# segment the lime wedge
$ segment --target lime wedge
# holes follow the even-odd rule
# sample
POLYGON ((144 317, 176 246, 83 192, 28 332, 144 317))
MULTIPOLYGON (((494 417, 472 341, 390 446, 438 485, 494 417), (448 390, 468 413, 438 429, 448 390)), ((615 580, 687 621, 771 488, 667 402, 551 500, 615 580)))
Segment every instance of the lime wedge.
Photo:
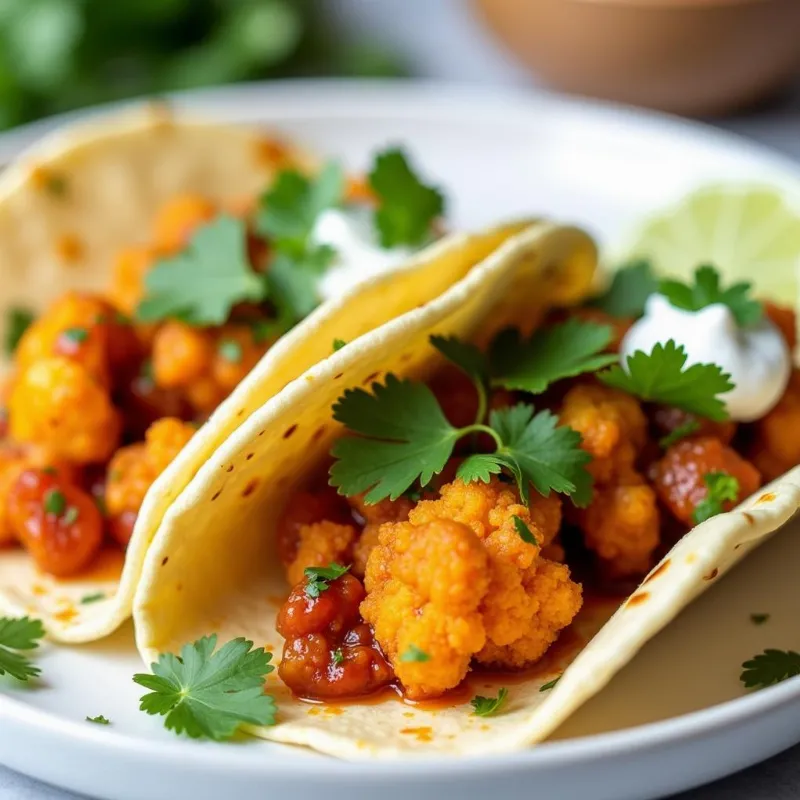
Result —
POLYGON ((699 264, 712 264, 723 274, 726 283, 745 280, 753 283, 756 295, 790 305, 795 305, 800 271, 800 211, 796 202, 791 202, 785 193, 774 187, 750 184, 720 185, 700 188, 667 210, 652 215, 635 232, 624 252, 626 258, 644 257, 650 259, 657 273, 687 280, 699 264))

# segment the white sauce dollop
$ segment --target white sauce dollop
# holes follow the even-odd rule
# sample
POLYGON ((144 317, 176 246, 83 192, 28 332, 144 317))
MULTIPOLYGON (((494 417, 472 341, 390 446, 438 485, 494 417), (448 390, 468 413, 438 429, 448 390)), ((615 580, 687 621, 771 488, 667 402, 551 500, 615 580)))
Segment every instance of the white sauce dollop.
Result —
POLYGON ((647 300, 644 316, 634 324, 622 340, 620 351, 624 366, 629 355, 639 350, 649 353, 656 343, 665 343, 670 339, 683 346, 687 354, 687 365, 699 363, 714 363, 729 373, 736 388, 720 396, 733 420, 746 422, 761 418, 777 403, 786 388, 791 373, 791 355, 784 339, 775 325, 765 317, 755 325, 740 328, 729 308, 723 304, 714 304, 697 311, 688 311, 676 308, 661 294, 653 294, 647 300))
POLYGON ((331 246, 337 254, 332 264, 321 278, 318 287, 321 299, 326 300, 338 297, 367 278, 387 272, 410 257, 416 251, 408 247, 382 248, 374 225, 371 208, 365 207, 351 207, 346 209, 329 209, 321 213, 317 219, 311 234, 312 241, 317 245, 325 244, 331 246))

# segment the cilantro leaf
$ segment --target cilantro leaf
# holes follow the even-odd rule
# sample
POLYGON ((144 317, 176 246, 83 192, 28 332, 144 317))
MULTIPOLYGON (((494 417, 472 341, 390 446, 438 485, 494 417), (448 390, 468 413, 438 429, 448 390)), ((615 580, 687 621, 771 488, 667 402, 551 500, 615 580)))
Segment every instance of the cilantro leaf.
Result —
POLYGON ((513 515, 513 519, 516 530, 521 539, 526 543, 536 546, 538 546, 538 541, 528 525, 517 515, 513 515))
POLYGON ((341 648, 336 648, 331 655, 331 659, 334 666, 339 666, 345 661, 343 652, 341 648))
POLYGON ((247 254, 245 222, 230 216, 222 215, 197 230, 191 239, 188 248, 176 256, 158 261, 145 277, 146 295, 137 308, 136 315, 141 322, 154 322, 169 318, 175 318, 194 325, 221 325, 226 321, 232 307, 242 301, 258 302, 266 297, 267 285, 263 278, 252 270, 247 254))
POLYGON ((692 515, 694 523, 698 524, 722 512, 724 503, 728 501, 734 502, 738 497, 740 487, 739 482, 734 476, 722 471, 708 472, 702 477, 707 489, 707 494, 696 506, 692 515))
POLYGON ((748 282, 737 282, 724 290, 721 288, 719 272, 712 265, 702 265, 695 270, 693 284, 686 284, 677 280, 661 280, 658 290, 674 307, 690 311, 698 311, 710 305, 721 303, 727 305, 740 327, 757 323, 763 316, 763 305, 749 295, 753 286, 748 282))
POLYGON ((160 655, 158 661, 151 665, 152 673, 134 674, 133 681, 151 691, 140 698, 140 709, 148 714, 165 716, 165 728, 196 738, 206 737, 216 740, 229 739, 242 724, 274 725, 276 708, 273 698, 264 693, 264 677, 275 669, 270 664, 271 654, 262 648, 253 649, 253 642, 240 637, 230 641, 215 651, 218 636, 212 635, 183 646, 180 656, 168 653, 160 655))
POLYGON ((432 222, 444 212, 444 197, 438 189, 423 184, 411 168, 402 149, 389 149, 377 154, 369 178, 369 182, 379 201, 379 206, 375 213, 375 223, 379 233, 381 245, 386 248, 402 245, 420 245, 430 236, 432 222))
POLYGON ((501 332, 493 341, 490 350, 490 359, 493 385, 539 394, 556 381, 603 368, 618 361, 617 355, 602 352, 611 341, 612 332, 609 326, 572 318, 563 323, 547 327, 535 332, 529 340, 522 341, 517 329, 510 328, 501 332))
POLYGON ((540 693, 548 691, 555 687, 560 680, 562 676, 560 675, 544 684, 538 689, 540 693))
POLYGON ((373 395, 359 388, 346 391, 333 407, 333 419, 344 424, 353 432, 367 438, 343 437, 335 443, 331 452, 336 460, 330 471, 330 483, 347 497, 366 492, 365 501, 373 504, 387 497, 395 500, 418 479, 423 487, 444 468, 461 433, 448 422, 432 391, 423 384, 400 379, 389 373, 383 385, 373 384, 373 395))
POLYGON ((337 352, 341 349, 346 346, 347 342, 344 340, 338 338, 334 338, 332 344, 332 352, 337 352))
POLYGON ((106 594, 103 592, 96 592, 81 596, 79 603, 84 605, 93 603, 98 602, 106 598, 106 594))
POLYGON ((7 324, 4 344, 4 348, 7 355, 12 355, 16 349, 22 336, 35 319, 35 315, 31 310, 20 307, 11 307, 7 313, 7 324))
POLYGON ((404 663, 424 663, 430 661, 430 655, 413 644, 410 644, 406 650, 401 655, 399 660, 404 663))
POLYGON ((478 385, 487 383, 489 378, 489 364, 487 358, 478 347, 454 337, 445 337, 434 335, 430 337, 430 342, 443 356, 460 369, 478 385))
POLYGON ((332 562, 326 567, 309 567, 305 568, 304 573, 307 582, 305 588, 305 592, 308 597, 317 598, 323 592, 330 588, 330 582, 336 580, 344 575, 350 570, 350 566, 343 566, 332 562))
POLYGON ((634 352, 627 360, 627 372, 618 365, 598 374, 599 381, 647 401, 672 405, 715 421, 725 421, 728 417, 724 402, 717 396, 731 390, 734 386, 729 376, 716 364, 694 364, 685 369, 687 357, 685 350, 671 339, 664 344, 658 343, 649 354, 639 351, 634 352))
POLYGON ((103 725, 110 725, 110 720, 106 718, 106 717, 102 715, 97 716, 93 717, 86 716, 85 721, 93 723, 103 725))
POLYGON ((537 492, 547 497, 551 491, 572 495, 576 504, 587 504, 591 498, 591 479, 585 467, 592 457, 580 447, 581 437, 578 432, 566 426, 557 427, 558 418, 547 410, 534 413, 534 408, 525 404, 518 404, 512 407, 491 411, 490 425, 502 439, 503 445, 497 452, 496 457, 509 469, 516 479, 521 498, 527 504, 529 500, 529 484, 533 485, 537 492))
POLYGON ((21 652, 35 650, 39 645, 39 641, 44 635, 44 628, 41 622, 27 617, 16 618, 2 617, 0 621, 0 675, 8 674, 20 681, 25 681, 40 674, 39 668, 31 664, 29 659, 21 652))
POLYGON ((504 687, 499 689, 497 697, 492 697, 476 696, 470 701, 474 715, 484 717, 494 715, 504 704, 508 695, 508 690, 504 687))
POLYGON ((739 678, 746 688, 762 688, 770 686, 796 676, 800 675, 800 653, 767 648, 763 653, 757 655, 742 664, 743 670, 739 678))
POLYGON ((43 502, 43 506, 46 513, 59 516, 65 511, 67 504, 65 495, 59 489, 49 489, 44 495, 43 502))
POLYGON ((645 259, 635 259, 621 266, 614 271, 610 284, 604 293, 592 299, 589 304, 615 317, 639 317, 643 315, 646 301, 650 295, 658 291, 658 281, 654 275, 651 263, 645 259))
POLYGON ((485 483, 489 483, 492 474, 501 474, 504 462, 494 454, 480 454, 472 454, 466 457, 457 468, 456 476, 465 483, 469 483, 477 481, 485 483))
POLYGON ((690 419, 679 425, 667 434, 659 439, 659 447, 666 449, 684 438, 691 435, 700 430, 701 426, 698 420, 690 419))

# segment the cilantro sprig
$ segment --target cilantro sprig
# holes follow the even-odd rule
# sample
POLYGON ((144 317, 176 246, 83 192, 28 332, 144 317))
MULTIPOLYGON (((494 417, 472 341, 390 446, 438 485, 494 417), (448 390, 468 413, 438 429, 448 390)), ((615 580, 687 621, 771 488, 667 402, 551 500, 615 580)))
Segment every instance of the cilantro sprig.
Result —
POLYGON ((375 213, 375 221, 381 244, 385 249, 405 244, 414 246, 423 244, 430 236, 433 221, 444 213, 444 196, 437 188, 424 184, 411 167, 403 151, 398 148, 391 148, 377 154, 369 176, 369 184, 377 197, 379 205, 375 213))
POLYGON ((304 573, 306 579, 305 592, 308 597, 313 598, 318 598, 320 594, 330 588, 330 582, 334 581, 341 577, 350 570, 350 566, 343 566, 335 563, 331 563, 326 567, 309 567, 305 568, 304 573))
POLYGON ((739 678, 746 688, 764 688, 800 675, 800 653, 789 650, 767 649, 762 653, 757 655, 742 664, 743 670, 739 678))
POLYGON ((644 312, 645 304, 649 296, 658 290, 658 281, 655 276, 650 261, 643 259, 637 259, 621 266, 615 271, 608 287, 602 294, 594 298, 589 305, 604 311, 612 316, 624 318, 631 317, 640 317, 644 312))
POLYGON ((662 449, 666 449, 687 437, 692 435, 700 430, 701 426, 699 421, 695 419, 690 419, 685 422, 677 426, 671 431, 659 439, 659 445, 662 449))
POLYGON ((405 663, 425 663, 431 660, 430 655, 414 644, 410 644, 404 652, 400 656, 400 662, 405 663))
POLYGON ((707 494, 696 506, 692 515, 693 521, 698 524, 723 512, 724 502, 735 502, 738 498, 740 487, 739 481, 735 477, 724 471, 708 472, 702 477, 707 489, 707 494))
POLYGON ((8 310, 7 315, 6 330, 4 344, 5 353, 10 356, 14 353, 22 337, 25 332, 35 320, 34 312, 26 308, 18 307, 13 307, 8 310))
POLYGON ((475 716, 485 717, 495 715, 506 702, 508 695, 508 689, 501 686, 496 697, 475 696, 470 702, 475 716))
POLYGON ((730 376, 716 364, 693 364, 686 367, 687 353, 671 339, 664 343, 657 343, 650 353, 636 351, 627 358, 627 371, 617 364, 598 374, 597 378, 607 385, 638 397, 643 400, 675 406, 684 410, 715 421, 725 421, 728 417, 724 402, 718 397, 734 388, 730 376))
POLYGON ((275 723, 276 706, 273 698, 264 693, 265 678, 274 668, 270 663, 272 655, 262 648, 253 649, 253 642, 240 637, 228 642, 217 650, 217 635, 212 635, 184 645, 179 656, 169 653, 160 655, 158 661, 151 665, 152 673, 134 674, 133 681, 151 691, 140 698, 140 709, 151 715, 162 715, 167 729, 186 734, 192 738, 229 739, 242 724, 271 725, 275 723))
POLYGON ((720 273, 712 265, 702 265, 695 270, 693 284, 671 279, 663 280, 659 283, 658 292, 667 298, 671 305, 677 308, 690 311, 697 311, 714 304, 723 304, 727 306, 740 326, 747 326, 758 322, 763 316, 763 305, 751 296, 752 284, 748 282, 738 282, 725 289, 721 287, 720 273))
POLYGON ((25 653, 37 649, 45 632, 41 621, 32 619, 26 616, 20 618, 0 617, 0 675, 7 674, 20 681, 26 681, 40 674, 40 669, 31 663, 30 659, 25 653))

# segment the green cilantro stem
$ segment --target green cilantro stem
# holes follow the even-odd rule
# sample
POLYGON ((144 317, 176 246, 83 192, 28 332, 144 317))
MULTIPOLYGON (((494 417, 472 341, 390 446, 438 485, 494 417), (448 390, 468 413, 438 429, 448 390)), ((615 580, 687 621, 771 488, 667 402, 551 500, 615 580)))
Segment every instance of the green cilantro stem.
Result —
MULTIPOLYGON (((458 440, 471 433, 485 433, 492 437, 496 445, 498 454, 505 450, 505 444, 497 432, 490 426, 477 422, 458 430, 458 440)), ((478 419, 483 419, 483 416, 479 416, 478 419)), ((485 414, 485 409, 483 413, 485 414)))

